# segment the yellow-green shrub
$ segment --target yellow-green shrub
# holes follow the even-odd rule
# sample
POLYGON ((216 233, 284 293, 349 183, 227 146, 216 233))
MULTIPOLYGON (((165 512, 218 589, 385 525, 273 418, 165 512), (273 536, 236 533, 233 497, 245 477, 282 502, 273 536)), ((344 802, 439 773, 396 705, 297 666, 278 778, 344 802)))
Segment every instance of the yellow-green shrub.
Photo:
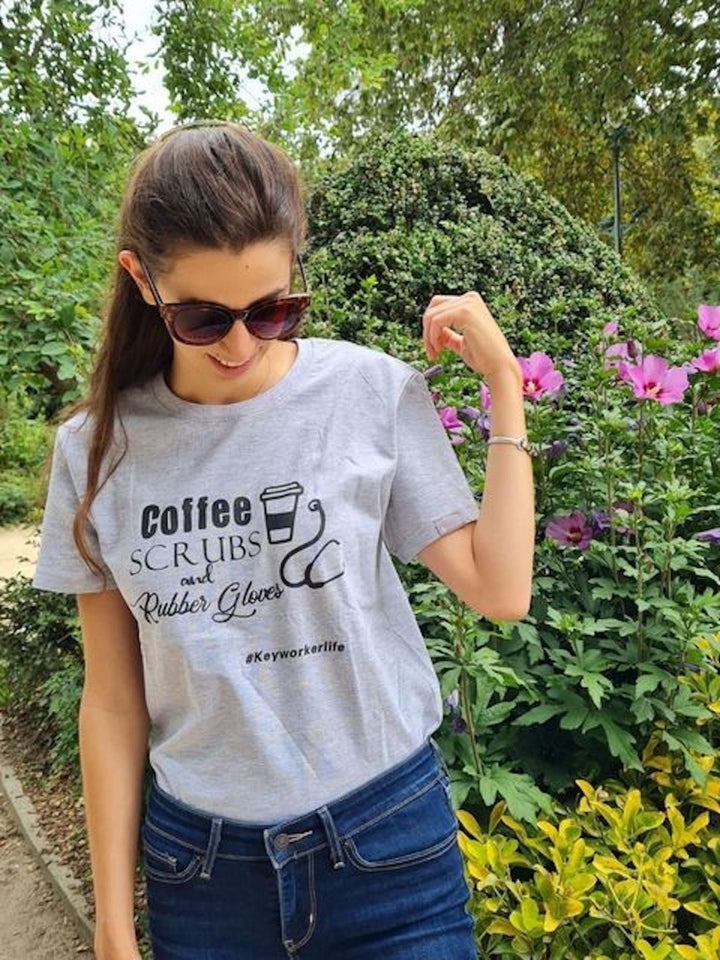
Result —
POLYGON ((683 774, 683 756, 657 754, 655 739, 645 751, 646 776, 641 789, 613 781, 598 788, 578 779, 581 797, 573 810, 557 807, 553 816, 528 825, 510 816, 503 801, 493 807, 485 830, 468 811, 459 811, 461 826, 459 840, 472 890, 471 908, 476 918, 478 943, 482 957, 508 956, 539 960, 712 960, 720 958, 720 823, 710 815, 720 813, 720 771, 716 757, 694 757, 705 776, 702 784, 683 774))

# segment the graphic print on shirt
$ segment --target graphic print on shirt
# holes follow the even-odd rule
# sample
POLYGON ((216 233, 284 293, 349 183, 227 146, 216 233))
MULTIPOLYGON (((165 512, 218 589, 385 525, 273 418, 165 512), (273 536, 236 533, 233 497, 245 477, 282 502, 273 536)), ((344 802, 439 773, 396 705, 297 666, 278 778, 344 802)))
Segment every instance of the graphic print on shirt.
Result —
POLYGON ((278 485, 266 486, 254 503, 248 496, 237 496, 234 500, 185 497, 178 504, 146 504, 141 510, 140 529, 143 545, 131 551, 129 577, 142 575, 144 589, 129 603, 138 617, 153 625, 168 617, 204 615, 216 623, 247 620, 261 613, 264 607, 289 596, 298 588, 320 589, 345 574, 341 542, 333 537, 325 538, 327 519, 321 499, 313 498, 303 505, 304 488, 297 480, 278 485), (164 579, 165 592, 149 587, 148 578, 154 574, 164 579), (166 577, 177 573, 178 587, 169 594, 166 577), (231 564, 233 579, 223 583, 220 579, 231 564))

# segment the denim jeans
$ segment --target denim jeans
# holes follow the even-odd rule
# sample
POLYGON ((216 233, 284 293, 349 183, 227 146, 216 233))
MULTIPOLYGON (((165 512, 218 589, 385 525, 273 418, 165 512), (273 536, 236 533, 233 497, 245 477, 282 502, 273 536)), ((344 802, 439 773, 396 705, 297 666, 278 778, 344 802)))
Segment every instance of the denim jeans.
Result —
POLYGON ((295 819, 265 827, 210 815, 173 799, 152 782, 142 828, 150 932, 155 960, 409 960, 477 960, 472 919, 467 908, 469 894, 456 837, 457 821, 450 802, 447 775, 432 739, 411 757, 348 795, 295 819))

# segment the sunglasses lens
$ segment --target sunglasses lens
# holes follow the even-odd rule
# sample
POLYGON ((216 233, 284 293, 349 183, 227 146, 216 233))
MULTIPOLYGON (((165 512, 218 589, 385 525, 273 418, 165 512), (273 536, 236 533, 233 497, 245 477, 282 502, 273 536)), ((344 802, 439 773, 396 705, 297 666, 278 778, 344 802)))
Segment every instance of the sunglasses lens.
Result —
POLYGON ((298 325, 307 304, 301 301, 280 300, 264 305, 253 311, 246 321, 247 328, 252 335, 260 339, 277 339, 287 334, 298 325))
POLYGON ((232 317, 216 308, 203 306, 188 306, 177 311, 174 317, 174 331, 178 339, 189 344, 200 345, 216 342, 226 335, 232 326, 232 317))

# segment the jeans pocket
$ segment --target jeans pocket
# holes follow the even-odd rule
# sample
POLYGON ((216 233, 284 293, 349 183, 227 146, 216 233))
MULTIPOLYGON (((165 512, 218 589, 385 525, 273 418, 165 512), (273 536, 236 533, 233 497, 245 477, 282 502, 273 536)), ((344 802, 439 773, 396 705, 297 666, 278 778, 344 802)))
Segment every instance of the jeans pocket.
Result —
POLYGON ((176 838, 159 829, 146 819, 142 825, 141 834, 143 849, 145 874, 147 879, 170 884, 180 884, 191 880, 198 872, 202 863, 202 855, 176 838))
POLYGON ((393 806, 384 814, 343 838, 342 843, 350 862, 360 870, 369 871, 389 870, 419 864, 437 858, 457 843, 457 820, 450 805, 443 780, 440 776, 402 803, 393 806))

